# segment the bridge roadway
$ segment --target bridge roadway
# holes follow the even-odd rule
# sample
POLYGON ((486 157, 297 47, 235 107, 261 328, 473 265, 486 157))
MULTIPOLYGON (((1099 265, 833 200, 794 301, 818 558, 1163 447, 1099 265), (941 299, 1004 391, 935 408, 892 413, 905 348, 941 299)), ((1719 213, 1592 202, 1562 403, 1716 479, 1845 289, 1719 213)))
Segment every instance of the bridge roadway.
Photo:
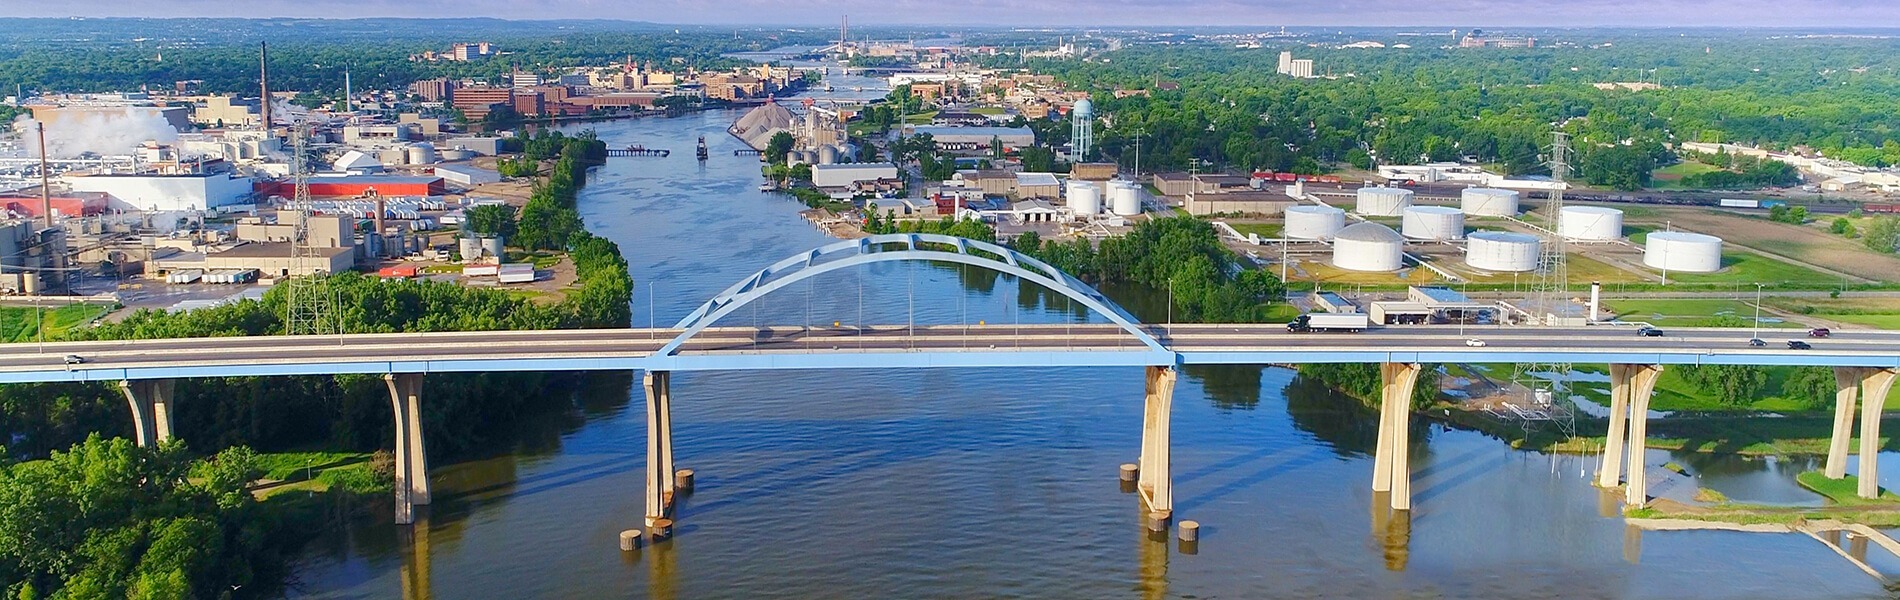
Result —
POLYGON ((1763 330, 1766 348, 1748 347, 1751 329, 1674 329, 1665 337, 1640 337, 1627 327, 1596 326, 1571 328, 1418 326, 1378 328, 1361 333, 1288 333, 1282 324, 1192 324, 1146 326, 1169 350, 1157 353, 1114 325, 989 325, 914 326, 726 327, 706 329, 670 356, 654 355, 679 329, 561 330, 204 338, 153 340, 0 344, 0 383, 84 380, 130 380, 190 377, 365 373, 426 373, 506 371, 801 369, 869 367, 1161 366, 1179 364, 1270 364, 1324 362, 1556 362, 1646 364, 1732 364, 1900 367, 1900 332, 1843 331, 1824 339, 1807 339, 1801 331, 1763 330), (1787 339, 1807 340, 1812 350, 1788 350, 1787 339), (80 364, 66 365, 68 355, 84 358, 80 364), (1484 340, 1484 347, 1467 346, 1467 339, 1484 340))

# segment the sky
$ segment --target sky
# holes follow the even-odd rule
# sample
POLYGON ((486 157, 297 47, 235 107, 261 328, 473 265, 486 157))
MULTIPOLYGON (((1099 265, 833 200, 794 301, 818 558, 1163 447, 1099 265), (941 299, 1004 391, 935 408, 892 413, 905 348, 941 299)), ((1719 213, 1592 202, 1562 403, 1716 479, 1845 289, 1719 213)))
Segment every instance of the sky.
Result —
POLYGON ((853 23, 1034 26, 1241 26, 1303 25, 1362 26, 1633 26, 1900 27, 1900 0, 1038 0, 238 0, 83 0, 78 2, 0 0, 0 15, 25 17, 106 16, 177 17, 453 17, 480 16, 517 19, 600 18, 687 24, 752 25, 831 25, 848 13, 853 23))

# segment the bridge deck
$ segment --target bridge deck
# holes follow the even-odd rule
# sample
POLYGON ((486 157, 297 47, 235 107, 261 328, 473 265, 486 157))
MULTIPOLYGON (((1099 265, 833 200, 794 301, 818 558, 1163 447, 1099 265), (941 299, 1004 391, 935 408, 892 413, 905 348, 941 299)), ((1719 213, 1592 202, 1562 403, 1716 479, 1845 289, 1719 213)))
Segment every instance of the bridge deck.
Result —
POLYGON ((1762 332, 1771 344, 1763 348, 1748 347, 1749 329, 1679 329, 1662 338, 1640 337, 1626 327, 1561 328, 1491 327, 1460 329, 1446 326, 1383 328, 1357 334, 1333 333, 1294 334, 1275 324, 1149 326, 1168 351, 1154 352, 1115 325, 1043 325, 925 326, 710 328, 685 343, 673 356, 654 355, 679 329, 562 330, 279 337, 240 337, 0 345, 0 382, 141 379, 187 377, 412 372, 799 369, 905 367, 1132 366, 1178 364, 1262 364, 1348 362, 1553 362, 1659 364, 1730 364, 1900 367, 1900 333, 1844 331, 1831 338, 1810 340, 1812 350, 1788 350, 1781 341, 1802 332, 1762 332), (68 354, 84 358, 81 364, 64 364, 68 354), (1466 346, 1466 339, 1484 339, 1485 347, 1466 346))

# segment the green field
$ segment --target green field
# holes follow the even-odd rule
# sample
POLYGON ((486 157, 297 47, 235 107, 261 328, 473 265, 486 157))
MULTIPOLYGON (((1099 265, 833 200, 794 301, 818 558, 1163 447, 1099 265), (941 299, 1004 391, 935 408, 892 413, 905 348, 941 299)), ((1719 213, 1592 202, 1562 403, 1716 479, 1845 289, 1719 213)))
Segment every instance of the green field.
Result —
POLYGON ((1670 283, 1726 283, 1782 285, 1787 284, 1836 284, 1840 282, 1839 278, 1804 267, 1780 261, 1766 256, 1744 252, 1724 252, 1723 257, 1723 269, 1713 273, 1690 273, 1670 272, 1668 276, 1670 283))
POLYGON ((1722 170, 1718 167, 1695 161, 1683 161, 1676 164, 1654 170, 1651 174, 1651 189, 1673 189, 1682 188, 1681 180, 1687 176, 1722 170))
POLYGON ((1244 235, 1249 234, 1256 234, 1263 238, 1277 238, 1281 236, 1284 230, 1284 225, 1279 223, 1238 223, 1228 222, 1229 226, 1244 235))
MULTIPOLYGON (((1652 322, 1659 326, 1697 326, 1703 321, 1720 316, 1733 316, 1746 320, 1754 318, 1755 310, 1752 305, 1742 300, 1709 298, 1684 299, 1642 298, 1638 299, 1613 299, 1605 302, 1606 307, 1614 311, 1623 320, 1652 322)), ((1764 323, 1762 327, 1797 327, 1798 325, 1790 323, 1764 323)))
POLYGON ((110 305, 94 304, 72 304, 55 308, 43 308, 37 309, 41 314, 36 317, 34 307, 0 307, 0 342, 24 342, 33 341, 40 338, 35 329, 37 323, 46 338, 55 338, 71 329, 87 326, 90 322, 109 313, 114 307, 110 305))
POLYGON ((1881 329, 1900 330, 1900 314, 1886 315, 1840 314, 1832 314, 1820 313, 1813 316, 1825 319, 1862 325, 1881 329))

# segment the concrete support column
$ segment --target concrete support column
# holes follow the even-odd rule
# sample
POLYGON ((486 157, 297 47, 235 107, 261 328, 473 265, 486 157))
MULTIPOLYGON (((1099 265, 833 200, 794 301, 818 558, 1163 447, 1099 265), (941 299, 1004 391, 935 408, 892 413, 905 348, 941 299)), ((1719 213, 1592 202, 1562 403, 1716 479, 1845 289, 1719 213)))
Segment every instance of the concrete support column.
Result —
POLYGON ((394 490, 395 498, 395 522, 400 525, 412 524, 414 520, 414 505, 427 505, 431 499, 420 406, 420 394, 423 375, 418 373, 385 374, 385 382, 390 394, 393 417, 395 472, 394 490))
POLYGON ((1171 513, 1172 508, 1171 443, 1171 412, 1173 389, 1179 373, 1171 366, 1151 366, 1146 369, 1142 447, 1139 462, 1138 489, 1150 512, 1171 513))
POLYGON ((1380 369, 1382 382, 1380 405, 1380 439, 1375 451, 1374 477, 1373 488, 1375 492, 1390 491, 1390 507, 1395 510, 1409 510, 1411 505, 1409 457, 1409 429, 1410 405, 1421 366, 1416 363, 1382 363, 1380 369))
POLYGON ((1662 372, 1661 365, 1630 365, 1625 367, 1630 407, 1628 447, 1628 474, 1625 487, 1625 506, 1630 507, 1641 506, 1647 502, 1645 465, 1646 430, 1648 407, 1657 380, 1662 372))
POLYGON ((1862 404, 1858 483, 1858 495, 1863 498, 1874 499, 1879 494, 1877 453, 1881 445, 1880 438, 1881 417, 1885 401, 1896 377, 1896 369, 1866 369, 1862 371, 1861 386, 1862 404))
POLYGON ((1607 434, 1596 483, 1599 487, 1614 488, 1621 483, 1626 440, 1625 435, 1629 417, 1630 375, 1631 364, 1610 364, 1611 402, 1607 434))
POLYGON ((168 379, 150 380, 121 380, 120 387, 130 406, 134 424, 134 437, 137 444, 143 447, 152 447, 173 437, 171 406, 176 380, 168 379))
POLYGON ((647 431, 646 526, 651 530, 658 521, 672 518, 675 489, 670 407, 670 371, 648 371, 644 377, 648 426, 647 431))
POLYGON ((1866 369, 1854 367, 1835 367, 1834 372, 1837 385, 1837 398, 1833 426, 1828 454, 1824 469, 1825 477, 1836 479, 1844 478, 1850 441, 1853 435, 1854 413, 1860 385, 1866 369))

